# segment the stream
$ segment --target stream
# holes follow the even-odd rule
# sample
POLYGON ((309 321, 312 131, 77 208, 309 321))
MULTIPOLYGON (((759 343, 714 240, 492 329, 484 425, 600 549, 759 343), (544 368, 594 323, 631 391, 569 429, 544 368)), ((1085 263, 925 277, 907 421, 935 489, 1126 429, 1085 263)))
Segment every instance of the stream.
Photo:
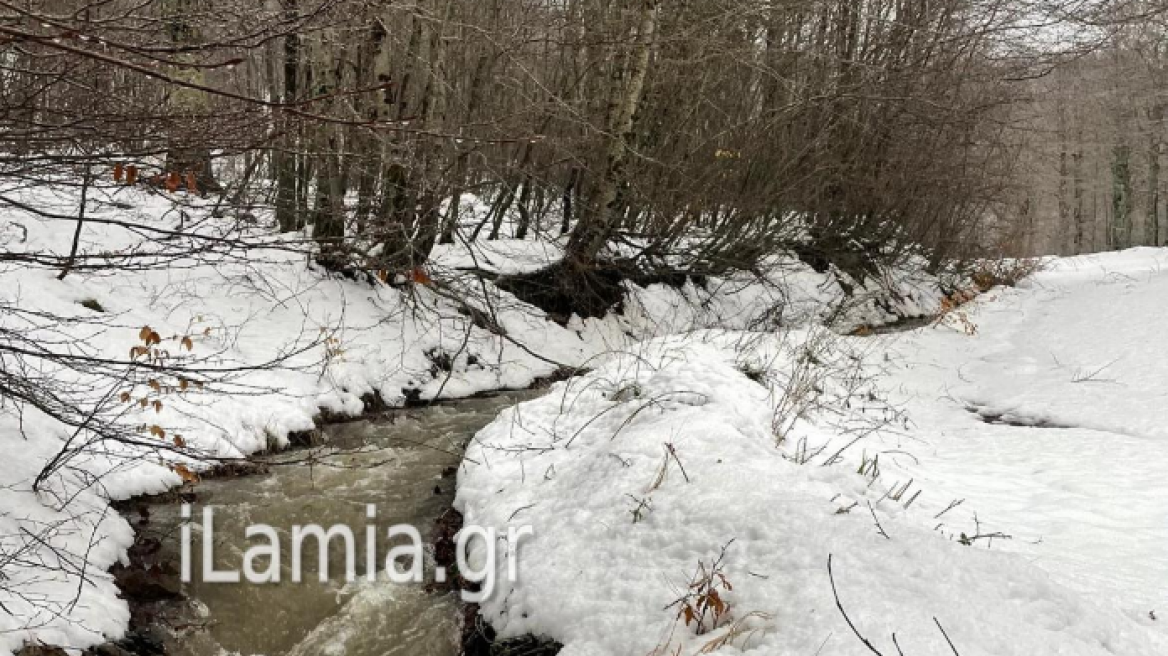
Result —
MULTIPOLYGON (((365 581, 365 537, 368 524, 378 527, 378 570, 391 546, 384 537, 387 527, 403 523, 417 527, 426 546, 426 582, 433 582, 431 535, 436 520, 454 501, 456 470, 467 442, 503 408, 536 395, 532 392, 516 392, 401 412, 387 417, 325 427, 325 446, 296 450, 270 457, 268 473, 206 480, 197 486, 197 501, 192 504, 191 557, 193 581, 182 586, 188 598, 179 612, 166 614, 167 653, 182 656, 262 655, 287 656, 342 654, 349 656, 455 656, 460 650, 460 604, 457 593, 426 591, 428 586, 365 581), (271 525, 281 538, 281 579, 279 583, 209 583, 202 581, 202 508, 214 508, 214 562, 217 569, 241 570, 246 549, 265 540, 245 538, 245 528, 257 524, 271 525), (303 554, 303 582, 289 581, 292 525, 350 526, 356 541, 358 583, 345 583, 343 547, 329 548, 330 582, 318 581, 316 540, 308 539, 303 554), (376 519, 367 519, 367 505, 376 506, 376 519)), ((150 505, 150 530, 163 537, 162 559, 180 563, 180 504, 150 505)), ((266 557, 255 560, 257 570, 268 568, 266 557)))

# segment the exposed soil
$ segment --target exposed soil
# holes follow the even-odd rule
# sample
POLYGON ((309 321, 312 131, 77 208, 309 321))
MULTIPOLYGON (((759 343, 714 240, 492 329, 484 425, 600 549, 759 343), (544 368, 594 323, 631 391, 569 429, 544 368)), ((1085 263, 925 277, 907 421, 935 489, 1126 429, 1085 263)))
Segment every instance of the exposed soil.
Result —
POLYGON ((573 314, 586 318, 600 318, 612 312, 621 312, 625 298, 624 282, 628 281, 642 287, 658 284, 680 287, 691 280, 700 285, 706 284, 704 278, 683 271, 665 268, 646 270, 629 261, 609 261, 588 267, 575 266, 567 261, 561 261, 538 271, 497 277, 494 281, 497 287, 513 294, 521 301, 538 307, 547 313, 549 318, 564 326, 573 314))
MULTIPOLYGON (((483 618, 478 604, 463 603, 461 644, 463 656, 554 656, 564 647, 553 640, 532 636, 528 636, 502 641, 497 640, 495 631, 483 618)), ((457 572, 455 537, 463 524, 463 515, 453 508, 449 508, 435 523, 432 539, 436 564, 456 574, 444 585, 444 590, 462 590, 477 591, 477 585, 464 579, 457 572)))

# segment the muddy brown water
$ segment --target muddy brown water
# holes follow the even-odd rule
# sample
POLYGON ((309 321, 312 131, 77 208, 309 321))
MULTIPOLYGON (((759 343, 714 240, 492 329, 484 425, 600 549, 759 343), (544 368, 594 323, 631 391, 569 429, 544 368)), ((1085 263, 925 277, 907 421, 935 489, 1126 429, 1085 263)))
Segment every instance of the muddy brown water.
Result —
MULTIPOLYGON (((456 593, 428 591, 426 585, 365 582, 365 535, 370 523, 378 529, 377 560, 379 570, 390 545, 383 537, 388 526, 406 524, 417 526, 426 545, 426 582, 433 581, 434 566, 429 543, 435 521, 450 505, 454 497, 455 470, 468 440, 504 408, 536 394, 523 391, 404 412, 394 418, 344 424, 326 428, 327 444, 316 449, 298 450, 274 458, 269 473, 205 481, 198 486, 198 501, 192 505, 191 558, 193 580, 183 586, 189 600, 162 624, 170 636, 168 652, 181 656, 263 655, 268 656, 335 655, 356 656, 455 656, 459 651, 459 601, 456 593), (247 547, 267 542, 244 535, 248 525, 266 524, 278 531, 281 549, 281 582, 262 585, 247 583, 209 583, 202 580, 202 508, 214 509, 213 561, 218 569, 242 570, 247 547), (315 540, 307 540, 302 561, 303 582, 291 582, 291 532, 293 525, 349 525, 355 537, 359 583, 345 583, 343 548, 329 548, 330 582, 319 582, 315 540), (367 505, 376 507, 376 519, 367 519, 367 505)), ((150 526, 164 536, 164 554, 176 564, 181 556, 180 505, 152 506, 150 526)), ((267 569, 267 558, 255 561, 257 570, 267 569)))

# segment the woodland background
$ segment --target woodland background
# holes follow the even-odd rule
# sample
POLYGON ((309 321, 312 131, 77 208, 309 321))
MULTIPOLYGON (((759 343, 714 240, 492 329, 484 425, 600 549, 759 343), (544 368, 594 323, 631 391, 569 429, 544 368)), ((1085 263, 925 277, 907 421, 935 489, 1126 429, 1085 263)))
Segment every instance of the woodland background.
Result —
MULTIPOLYGON (((873 263, 922 248, 934 263, 973 256, 1075 253, 1163 243, 1166 233, 1162 188, 1166 5, 1156 2, 985 0, 431 0, 265 0, 2 0, 0 4, 0 180, 7 189, 63 182, 76 185, 146 184, 169 191, 220 195, 221 213, 250 220, 269 208, 284 233, 311 227, 313 258, 328 268, 394 278, 425 264, 433 243, 464 239, 567 237, 566 256, 550 293, 604 289, 608 270, 626 278, 666 271, 702 274, 753 267, 770 253, 794 251, 810 264, 861 273, 873 263), (470 193, 490 204, 488 219, 460 233, 460 200, 470 193)), ((97 256, 61 266, 110 266, 97 256)))

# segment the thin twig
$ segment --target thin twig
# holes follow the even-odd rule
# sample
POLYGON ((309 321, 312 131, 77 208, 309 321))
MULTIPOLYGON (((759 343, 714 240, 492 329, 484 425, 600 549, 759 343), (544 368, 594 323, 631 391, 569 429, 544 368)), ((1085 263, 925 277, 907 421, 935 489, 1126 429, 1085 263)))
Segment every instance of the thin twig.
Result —
POLYGON ((947 633, 939 621, 935 616, 933 619, 936 625, 939 629, 944 637, 950 648, 955 656, 961 656, 947 633))
POLYGON ((856 636, 870 651, 878 656, 884 656, 870 641, 861 634, 848 615, 840 599, 834 578, 832 566, 833 560, 833 555, 829 554, 827 567, 831 586, 836 605, 849 627, 856 636))

